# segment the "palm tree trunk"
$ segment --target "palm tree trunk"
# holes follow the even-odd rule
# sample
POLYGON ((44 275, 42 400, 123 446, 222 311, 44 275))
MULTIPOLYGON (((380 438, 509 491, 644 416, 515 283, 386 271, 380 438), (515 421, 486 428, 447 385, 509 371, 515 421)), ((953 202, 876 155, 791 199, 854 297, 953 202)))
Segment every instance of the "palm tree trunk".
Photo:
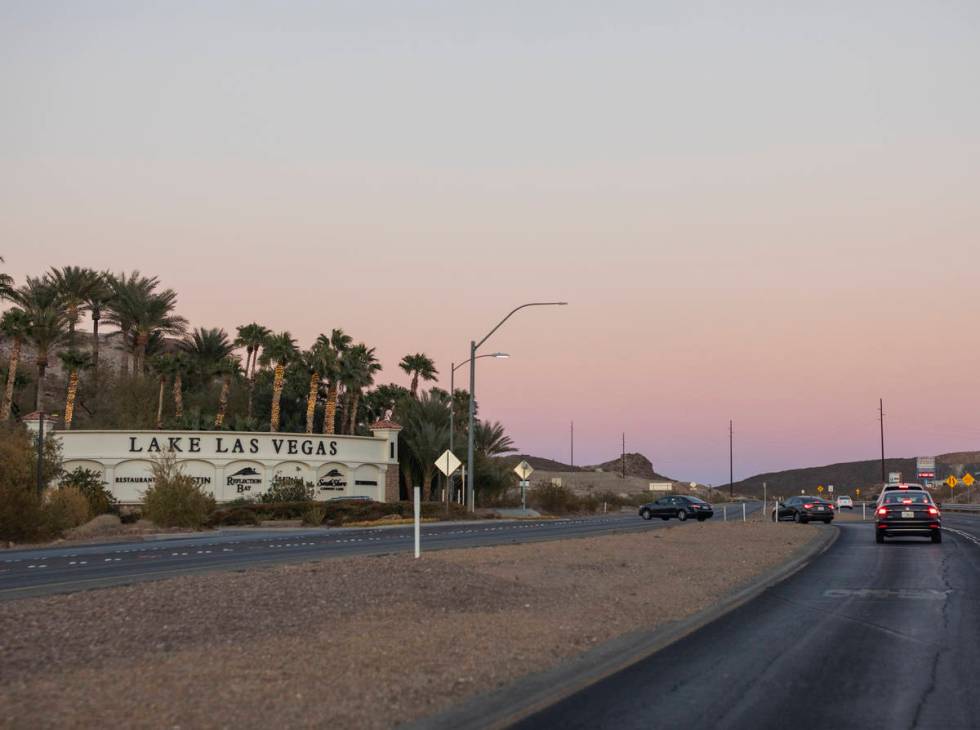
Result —
POLYGON ((331 380, 328 385, 324 422, 322 430, 323 434, 331 435, 335 433, 335 426, 337 403, 337 393, 338 387, 336 381, 331 380))
POLYGON ((353 391, 351 399, 349 433, 351 435, 355 435, 357 422, 357 414, 359 402, 361 395, 360 389, 359 388, 353 391))
POLYGON ((99 308, 93 308, 91 314, 92 319, 93 335, 92 358, 94 374, 96 379, 98 378, 99 357, 100 353, 99 330, 99 325, 101 314, 99 308))
POLYGON ((315 372, 311 374, 311 377, 308 398, 306 416, 306 434, 313 434, 316 401, 320 378, 319 373, 315 372))
POLYGON ((8 420, 11 414, 15 380, 21 351, 22 341, 15 338, 8 367, 8 371, 3 400, 0 406, 0 422, 8 420))
POLYGON ((65 429, 70 430, 72 424, 75 400, 76 400, 79 377, 77 370, 71 370, 69 377, 66 402, 64 416, 65 429))
POLYGON ((417 398, 417 391, 419 379, 419 373, 416 371, 413 375, 411 383, 411 396, 413 399, 417 398))
POLYGON ((35 402, 35 410, 39 412, 42 410, 43 402, 43 393, 44 389, 47 364, 47 360, 46 353, 43 354, 39 353, 37 359, 37 372, 38 370, 36 397, 35 402))
POLYGON ((273 433, 278 431, 280 418, 280 400, 283 387, 284 372, 285 368, 283 364, 277 362, 274 375, 270 424, 270 429, 273 433))
POLYGON ((432 466, 427 466, 423 468, 423 487, 421 491, 422 495, 422 499, 426 499, 426 493, 430 502, 435 500, 434 488, 432 484, 434 474, 434 470, 432 466))
POLYGON ((229 375, 224 375, 222 386, 220 393, 217 413, 215 419, 215 427, 220 428, 223 424, 227 408, 231 379, 229 375))
POLYGON ((163 413, 164 395, 166 379, 165 375, 161 375, 159 379, 158 410, 157 408, 156 426, 157 430, 162 429, 163 419, 163 413))
POLYGON ((179 372, 175 375, 173 387, 173 392, 175 407, 175 418, 180 420, 183 416, 182 378, 182 376, 179 372))

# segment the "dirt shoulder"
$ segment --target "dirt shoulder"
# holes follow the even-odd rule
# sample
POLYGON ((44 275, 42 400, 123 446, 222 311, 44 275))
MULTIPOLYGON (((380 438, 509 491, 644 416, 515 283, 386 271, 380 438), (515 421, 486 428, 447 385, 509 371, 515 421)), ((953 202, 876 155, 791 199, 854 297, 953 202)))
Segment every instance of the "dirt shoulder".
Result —
POLYGON ((782 561, 814 537, 824 527, 731 522, 581 539, 428 553, 417 561, 406 555, 324 560, 312 563, 190 577, 69 595, 4 603, 0 620, 0 713, 6 727, 260 728, 269 726, 386 728, 439 711, 458 701, 554 665, 604 640, 693 614, 754 575, 782 561))

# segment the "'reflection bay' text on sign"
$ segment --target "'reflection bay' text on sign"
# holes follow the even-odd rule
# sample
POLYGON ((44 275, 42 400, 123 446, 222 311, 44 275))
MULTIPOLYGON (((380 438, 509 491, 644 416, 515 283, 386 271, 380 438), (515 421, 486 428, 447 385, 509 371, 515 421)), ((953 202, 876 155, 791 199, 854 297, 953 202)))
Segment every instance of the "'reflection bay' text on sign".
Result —
POLYGON ((172 452, 176 454, 184 453, 191 454, 233 455, 240 454, 260 455, 266 453, 277 455, 338 456, 338 441, 317 439, 281 437, 243 437, 202 435, 204 436, 128 436, 128 452, 132 454, 172 452))

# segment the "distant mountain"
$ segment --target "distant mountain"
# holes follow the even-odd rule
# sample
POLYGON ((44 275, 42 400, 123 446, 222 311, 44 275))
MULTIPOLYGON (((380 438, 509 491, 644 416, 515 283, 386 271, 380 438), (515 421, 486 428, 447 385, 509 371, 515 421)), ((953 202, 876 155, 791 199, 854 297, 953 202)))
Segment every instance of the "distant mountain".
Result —
POLYGON ((526 454, 502 456, 499 460, 511 468, 526 460, 535 470, 561 472, 575 472, 582 471, 582 468, 573 466, 549 459, 526 454))
MULTIPOLYGON (((881 459, 863 460, 815 467, 793 469, 756 475, 734 484, 734 493, 748 496, 762 496, 764 481, 769 495, 786 496, 804 491, 813 493, 818 485, 834 485, 836 494, 853 494, 855 489, 878 491, 877 487, 881 484, 881 459)), ((952 474, 959 477, 968 472, 976 475, 980 468, 980 452, 958 452, 937 456, 937 468, 936 479, 943 480, 952 474)), ((885 472, 900 472, 905 481, 914 481, 916 460, 912 458, 892 458, 885 460, 885 472)), ((726 484, 718 488, 728 489, 726 484)))
MULTIPOLYGON (((659 474, 654 469, 651 461, 641 453, 625 453, 625 470, 626 476, 634 476, 650 480, 665 481, 674 481, 669 477, 659 474)), ((582 467, 586 470, 621 473, 623 469, 624 456, 597 465, 582 467)))
MULTIPOLYGON (((570 473, 582 473, 599 471, 620 474, 623 466, 622 457, 618 457, 605 463, 595 465, 579 467, 544 458, 526 454, 502 456, 501 461, 512 467, 525 460, 536 470, 545 472, 570 473)), ((658 481, 674 481, 654 471, 651 461, 639 453, 627 453, 625 457, 626 463, 626 476, 658 481)))

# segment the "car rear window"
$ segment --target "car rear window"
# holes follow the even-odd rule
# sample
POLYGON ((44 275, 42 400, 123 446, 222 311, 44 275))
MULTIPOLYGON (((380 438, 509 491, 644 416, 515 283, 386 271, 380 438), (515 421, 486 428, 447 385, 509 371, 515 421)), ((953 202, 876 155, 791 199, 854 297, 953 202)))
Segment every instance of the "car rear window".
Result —
POLYGON ((706 504, 708 503, 699 498, 689 496, 685 498, 690 502, 693 503, 702 504, 706 504))
POLYGON ((889 504, 900 504, 904 503, 919 504, 931 504, 931 500, 928 494, 921 492, 892 492, 885 495, 884 503, 889 504))

